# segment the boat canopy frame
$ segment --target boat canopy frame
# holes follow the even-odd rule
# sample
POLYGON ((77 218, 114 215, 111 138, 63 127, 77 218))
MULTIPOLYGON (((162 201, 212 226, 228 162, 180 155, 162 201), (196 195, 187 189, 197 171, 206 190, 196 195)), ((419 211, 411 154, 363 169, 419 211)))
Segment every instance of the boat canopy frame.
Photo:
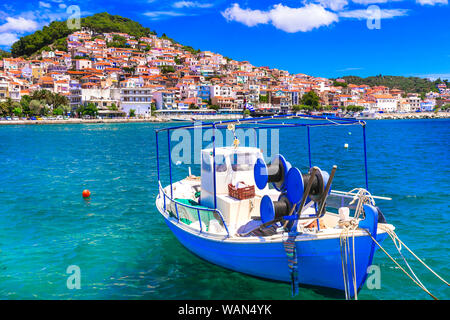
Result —
MULTIPOLYGON (((175 203, 176 212, 178 205, 190 208, 196 209, 200 219, 199 211, 208 211, 217 212, 225 226, 227 232, 229 237, 229 232, 221 213, 217 208, 216 183, 216 150, 215 141, 216 129, 227 129, 228 125, 233 124, 241 128, 266 129, 274 129, 286 127, 307 127, 308 153, 309 166, 311 167, 312 163, 311 152, 311 140, 310 127, 352 125, 358 125, 362 126, 364 153, 364 169, 366 190, 369 190, 368 179, 367 149, 366 138, 366 122, 353 118, 345 118, 330 116, 326 116, 302 114, 285 114, 254 118, 249 118, 226 120, 220 120, 208 122, 199 121, 184 125, 155 129, 157 166, 157 175, 160 192, 162 192, 164 199, 164 210, 166 210, 166 198, 169 198, 171 202, 175 203), (203 208, 196 208, 173 199, 173 192, 171 146, 170 132, 179 129, 194 129, 196 128, 209 128, 213 130, 212 138, 213 176, 214 202, 214 208, 207 209, 203 208), (159 135, 167 131, 167 143, 169 162, 169 173, 170 195, 167 194, 161 184, 159 150, 159 135), (324 120, 324 121, 304 123, 276 121, 277 120, 292 120, 292 119, 315 120, 324 120)), ((203 228, 200 227, 200 233, 203 228)), ((199 222, 201 227, 201 220, 199 222)), ((178 221, 179 217, 177 213, 178 221)))

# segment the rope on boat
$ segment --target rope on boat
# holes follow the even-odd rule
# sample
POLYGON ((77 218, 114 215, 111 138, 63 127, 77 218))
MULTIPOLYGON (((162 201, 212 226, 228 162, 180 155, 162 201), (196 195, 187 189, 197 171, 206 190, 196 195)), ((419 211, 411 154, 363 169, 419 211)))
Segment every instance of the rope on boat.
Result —
POLYGON ((437 298, 422 285, 413 278, 395 259, 391 256, 389 254, 376 240, 369 231, 365 229, 360 229, 366 231, 367 233, 372 239, 379 248, 396 264, 412 281, 424 291, 432 297, 433 299, 438 300, 438 298, 437 298))
POLYGON ((353 232, 357 229, 358 225, 356 218, 351 220, 344 222, 340 225, 344 228, 343 229, 340 235, 340 239, 341 257, 343 276, 344 284, 344 288, 346 300, 350 299, 349 289, 350 291, 350 285, 348 277, 348 264, 349 246, 348 239, 350 230, 352 233, 352 256, 353 268, 351 268, 352 278, 353 287, 354 287, 355 300, 358 300, 357 291, 356 263, 355 252, 355 232, 353 232))
POLYGON ((354 217, 348 221, 341 221, 340 225, 343 229, 340 236, 341 256, 343 275, 345 294, 347 300, 350 298, 349 291, 350 286, 348 276, 348 255, 349 247, 348 242, 349 232, 352 232, 353 248, 353 267, 352 274, 355 297, 357 299, 356 269, 355 266, 355 230, 365 230, 374 242, 414 283, 433 298, 433 299, 438 300, 423 284, 414 272, 401 251, 402 247, 405 247, 416 259, 439 279, 449 287, 449 283, 445 280, 433 270, 422 260, 403 242, 400 239, 394 231, 382 224, 378 224, 378 228, 385 231, 389 235, 395 246, 409 270, 410 270, 411 274, 406 271, 375 239, 368 230, 364 229, 358 228, 358 220, 363 210, 363 206, 367 203, 375 206, 375 201, 370 192, 362 188, 355 188, 348 193, 357 192, 350 204, 352 204, 359 199, 359 200, 356 206, 354 217))
POLYGON ((354 216, 351 220, 345 221, 341 221, 339 224, 343 229, 340 235, 341 258, 343 275, 345 294, 346 300, 350 300, 350 293, 349 295, 350 285, 348 275, 348 266, 349 244, 348 242, 349 232, 352 232, 352 269, 351 267, 352 281, 354 292, 355 300, 358 300, 356 268, 355 245, 355 232, 358 228, 358 220, 363 210, 364 203, 375 205, 375 202, 370 192, 363 188, 355 188, 347 193, 357 192, 350 203, 350 205, 359 200, 356 207, 354 216))
POLYGON ((449 287, 449 283, 433 270, 409 248, 406 244, 402 242, 396 233, 392 230, 380 224, 379 228, 385 231, 386 231, 391 238, 394 243, 394 244, 398 250, 400 249, 401 251, 401 246, 405 247, 417 260, 431 272, 439 279, 443 282, 449 287), (397 244, 397 240, 399 244, 398 246, 397 244))

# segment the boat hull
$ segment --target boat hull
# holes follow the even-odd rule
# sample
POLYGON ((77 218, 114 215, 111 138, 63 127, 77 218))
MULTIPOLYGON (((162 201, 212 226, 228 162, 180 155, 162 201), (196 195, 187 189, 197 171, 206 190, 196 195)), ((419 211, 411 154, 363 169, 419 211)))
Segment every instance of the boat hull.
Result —
MULTIPOLYGON (((240 242, 225 240, 220 241, 202 236, 199 232, 195 234, 182 228, 172 219, 165 217, 166 223, 181 244, 200 257, 210 262, 220 266, 256 277, 285 282, 291 281, 287 258, 282 242, 240 242)), ((341 255, 339 238, 331 238, 327 239, 297 240, 296 245, 298 260, 298 278, 300 284, 345 290, 343 276, 341 255)), ((361 288, 365 281, 367 274, 367 269, 372 263, 374 244, 369 236, 357 236, 355 240, 357 291, 361 288)), ((350 254, 348 278, 352 280, 350 268, 353 262, 350 254)), ((382 242, 387 234, 378 234, 377 241, 382 242)), ((350 284, 350 296, 354 295, 353 282, 350 284)), ((352 241, 349 237, 350 252, 352 252, 352 241)))

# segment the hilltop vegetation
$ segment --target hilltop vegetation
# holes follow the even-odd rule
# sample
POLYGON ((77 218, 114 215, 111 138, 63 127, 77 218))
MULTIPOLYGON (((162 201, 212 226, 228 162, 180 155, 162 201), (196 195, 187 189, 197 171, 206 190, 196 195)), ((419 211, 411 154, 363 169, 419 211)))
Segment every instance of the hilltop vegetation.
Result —
POLYGON ((374 86, 385 86, 391 88, 396 88, 404 91, 408 93, 412 92, 417 93, 424 93, 432 91, 437 91, 436 84, 443 83, 440 79, 433 81, 427 79, 416 77, 390 76, 378 75, 365 78, 362 78, 358 76, 345 76, 341 78, 347 82, 345 83, 350 84, 374 86))
POLYGON ((1 48, 0 51, 0 59, 7 58, 11 57, 11 53, 3 50, 1 48))
MULTIPOLYGON (((50 45, 55 44, 56 49, 63 50, 67 36, 77 30, 67 28, 66 21, 54 21, 48 26, 44 26, 42 30, 39 30, 32 34, 23 37, 13 44, 11 48, 11 52, 14 57, 23 56, 29 56, 50 45)), ((97 33, 116 32, 126 33, 133 36, 138 37, 146 36, 156 33, 148 28, 144 27, 139 23, 127 18, 116 15, 111 15, 105 12, 96 14, 92 16, 81 18, 81 27, 85 27, 90 29, 97 33)))

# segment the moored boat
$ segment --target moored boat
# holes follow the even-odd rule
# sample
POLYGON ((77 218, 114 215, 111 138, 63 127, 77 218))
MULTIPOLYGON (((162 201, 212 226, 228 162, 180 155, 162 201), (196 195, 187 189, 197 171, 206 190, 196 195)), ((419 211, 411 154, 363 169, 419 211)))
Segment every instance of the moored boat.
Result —
POLYGON ((187 249, 211 263, 252 276, 291 283, 294 295, 301 284, 343 290, 347 299, 356 296, 365 281, 377 248, 396 227, 387 223, 379 208, 375 206, 375 199, 391 199, 371 195, 368 189, 367 162, 365 140, 365 122, 354 119, 305 115, 288 115, 259 118, 211 122, 160 129, 156 131, 159 193, 156 199, 156 206, 170 230, 187 249), (313 126, 319 127, 325 125, 357 125, 363 128, 365 174, 366 188, 354 188, 347 192, 330 189, 337 167, 333 167, 329 173, 312 165, 310 156, 309 172, 302 172, 291 164, 279 153, 267 164, 259 147, 240 146, 236 135, 232 146, 215 146, 215 136, 219 130, 235 131, 236 126, 258 130, 262 128, 308 127, 308 151, 310 152, 309 128, 313 126), (170 132, 180 129, 194 129, 199 127, 212 129, 212 146, 201 150, 200 176, 193 176, 190 172, 186 178, 173 183, 170 132), (166 186, 162 186, 160 173, 161 167, 158 135, 167 131, 169 156, 168 168, 170 183, 166 186), (291 119, 298 119, 298 122, 283 122, 291 119))

